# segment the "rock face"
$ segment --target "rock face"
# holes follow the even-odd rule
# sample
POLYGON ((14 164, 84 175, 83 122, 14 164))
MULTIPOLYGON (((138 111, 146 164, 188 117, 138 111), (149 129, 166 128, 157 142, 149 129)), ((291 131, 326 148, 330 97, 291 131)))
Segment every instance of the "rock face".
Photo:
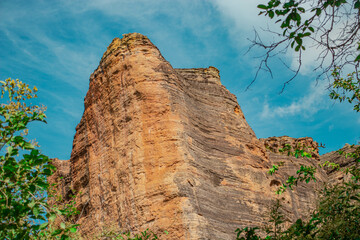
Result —
POLYGON ((313 141, 314 140, 310 137, 296 138, 292 138, 287 136, 283 136, 281 137, 272 137, 264 139, 259 139, 265 146, 265 148, 269 150, 271 152, 281 154, 288 154, 288 153, 290 149, 292 153, 293 152, 297 150, 303 150, 312 155, 311 158, 318 160, 320 159, 319 151, 318 147, 319 147, 317 142, 313 141))
MULTIPOLYGON (((98 67, 91 76, 89 90, 85 98, 85 110, 81 120, 77 127, 70 160, 64 161, 54 160, 60 171, 58 175, 64 176, 65 181, 59 185, 66 196, 72 187, 77 193, 77 206, 81 213, 78 221, 81 225, 81 232, 86 239, 91 239, 104 229, 108 228, 137 231, 149 228, 162 237, 165 230, 170 233, 162 239, 235 239, 235 228, 246 226, 262 226, 266 220, 264 216, 275 197, 274 191, 287 175, 295 173, 300 164, 316 164, 318 160, 297 159, 271 152, 265 146, 273 146, 274 140, 269 139, 260 141, 247 123, 235 96, 228 91, 220 82, 219 71, 214 67, 195 69, 174 69, 162 56, 158 49, 143 35, 135 33, 124 35, 123 39, 115 38, 104 54, 98 67), (286 170, 284 174, 270 176, 267 172, 271 165, 283 161, 286 170)), ((291 221, 299 217, 305 217, 303 213, 312 208, 316 185, 299 186, 296 191, 282 194, 287 219, 291 221)))
MULTIPOLYGON (((348 161, 350 160, 344 155, 347 153, 353 153, 360 150, 356 149, 360 146, 356 146, 347 144, 339 150, 345 154, 340 154, 336 151, 325 154, 321 156, 321 163, 324 164, 327 162, 338 164, 339 167, 344 169, 353 167, 357 164, 356 160, 352 161, 348 161)), ((337 171, 332 167, 331 167, 327 165, 324 168, 325 172, 328 177, 328 182, 331 183, 338 183, 344 180, 349 180, 351 176, 350 174, 348 175, 344 175, 342 171, 337 171)))
POLYGON ((308 184, 301 182, 294 188, 294 191, 288 191, 280 195, 282 201, 281 202, 284 208, 283 211, 288 214, 286 216, 287 223, 292 223, 298 218, 306 219, 310 209, 314 209, 317 196, 317 192, 323 185, 323 183, 328 181, 328 176, 319 166, 321 159, 318 152, 318 144, 311 137, 293 138, 286 136, 280 137, 272 137, 264 139, 259 139, 264 145, 267 151, 270 160, 273 165, 281 166, 279 171, 275 173, 271 181, 270 186, 275 192, 283 183, 285 183, 289 176, 297 176, 296 172, 300 169, 300 166, 309 166, 317 168, 317 171, 315 175, 317 181, 316 183, 312 181, 308 184), (289 156, 288 152, 293 153, 297 150, 303 150, 312 155, 310 159, 309 158, 289 156))

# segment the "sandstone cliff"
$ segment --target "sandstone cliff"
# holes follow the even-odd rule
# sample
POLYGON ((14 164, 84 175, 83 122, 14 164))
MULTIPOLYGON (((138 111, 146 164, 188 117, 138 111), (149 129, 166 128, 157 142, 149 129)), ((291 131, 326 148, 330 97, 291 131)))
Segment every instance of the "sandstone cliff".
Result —
MULTIPOLYGON (((274 191, 288 175, 294 174, 301 164, 317 166, 318 156, 311 160, 294 158, 274 152, 276 139, 259 140, 247 123, 235 96, 228 91, 220 82, 219 71, 214 67, 195 69, 174 69, 162 56, 158 49, 143 35, 135 33, 124 35, 123 39, 115 38, 104 54, 98 67, 90 77, 89 90, 85 98, 85 109, 81 121, 77 127, 70 160, 64 161, 54 160, 55 164, 60 170, 57 174, 65 179, 60 185, 65 196, 72 187, 77 193, 77 206, 81 213, 80 218, 81 232, 86 239, 91 239, 103 229, 110 226, 118 229, 135 231, 150 228, 161 236, 165 229, 170 233, 163 239, 234 239, 236 228, 243 226, 261 226, 266 220, 265 215, 275 196, 274 191), (273 176, 267 174, 268 168, 279 162, 284 162, 284 170, 273 176)), ((287 220, 292 221, 299 217, 307 217, 303 214, 313 207, 316 187, 327 177, 320 171, 317 176, 320 180, 317 184, 301 185, 294 191, 282 194, 287 220)), ((306 143, 317 149, 312 141, 306 139, 306 143)))
POLYGON ((354 167, 357 164, 359 164, 359 159, 358 162, 357 162, 351 158, 346 157, 346 153, 353 153, 358 150, 356 148, 360 146, 352 146, 348 144, 345 144, 345 146, 339 150, 345 154, 340 154, 336 151, 325 154, 321 156, 321 162, 323 165, 325 164, 324 170, 328 178, 329 179, 327 179, 329 183, 338 183, 344 180, 349 180, 351 176, 352 175, 347 175, 345 174, 341 171, 337 171, 336 168, 331 167, 326 164, 328 162, 338 164, 339 167, 343 169, 354 167))

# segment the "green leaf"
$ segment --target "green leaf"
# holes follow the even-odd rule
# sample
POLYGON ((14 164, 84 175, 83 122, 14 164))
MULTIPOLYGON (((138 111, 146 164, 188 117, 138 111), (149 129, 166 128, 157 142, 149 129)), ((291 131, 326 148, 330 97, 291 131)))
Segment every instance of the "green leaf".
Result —
POLYGON ((32 184, 29 186, 29 189, 32 194, 33 193, 36 191, 36 186, 32 184))
POLYGON ((7 152, 11 157, 13 152, 13 147, 11 146, 10 145, 7 149, 7 152))
POLYGON ((297 23, 297 26, 299 26, 301 22, 301 18, 300 14, 296 13, 295 15, 297 23))
POLYGON ((355 58, 355 62, 360 61, 360 54, 355 58))
POLYGON ((35 206, 32 210, 33 213, 36 218, 40 213, 40 208, 39 210, 38 206, 35 206))
POLYGON ((56 218, 56 214, 54 213, 49 216, 49 221, 53 222, 56 218))
POLYGON ((286 28, 283 32, 283 36, 285 36, 285 35, 287 31, 287 30, 286 28))
POLYGON ((67 228, 66 227, 65 223, 63 222, 61 222, 60 227, 63 229, 67 228))
POLYGON ((28 150, 36 148, 31 144, 32 143, 27 142, 26 141, 23 147, 23 148, 28 150))
POLYGON ((274 16, 274 11, 270 10, 269 12, 268 10, 269 17, 272 19, 274 16))
POLYGON ((48 222, 44 222, 46 223, 41 224, 39 229, 44 229, 48 226, 48 222))
POLYGON ((268 7, 262 4, 261 4, 257 6, 257 8, 262 9, 268 9, 268 7))
POLYGON ((57 230, 53 231, 51 235, 54 236, 58 235, 64 230, 60 229, 55 229, 57 230))
POLYGON ((35 202, 33 199, 28 205, 28 207, 33 208, 35 206, 35 202))
POLYGON ((43 173, 45 174, 43 175, 50 176, 51 176, 53 172, 52 171, 48 169, 44 169, 43 173))
POLYGON ((71 229, 70 227, 70 232, 75 233, 77 230, 77 228, 73 227, 71 229))
POLYGON ((36 157, 39 153, 39 150, 35 149, 33 149, 30 154, 32 157, 36 157))
POLYGON ((319 16, 320 16, 320 15, 322 11, 320 8, 317 8, 316 11, 316 15, 319 16))
POLYGON ((360 9, 360 1, 356 1, 354 5, 355 10, 356 9, 360 9))
POLYGON ((64 234, 63 233, 60 239, 61 240, 67 240, 71 238, 67 235, 65 234, 64 234))
POLYGON ((299 7, 298 10, 303 13, 305 12, 305 9, 301 7, 299 7))
POLYGON ((302 45, 302 39, 299 37, 295 37, 295 41, 299 44, 297 45, 302 45))

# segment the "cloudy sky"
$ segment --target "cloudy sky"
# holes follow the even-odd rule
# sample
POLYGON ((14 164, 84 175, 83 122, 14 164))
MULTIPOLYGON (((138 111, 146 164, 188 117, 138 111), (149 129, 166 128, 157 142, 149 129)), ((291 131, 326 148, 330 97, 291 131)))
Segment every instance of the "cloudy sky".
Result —
MULTIPOLYGON (((258 16, 257 4, 267 1, 231 0, 155 0, 149 1, 123 0, 0 0, 0 79, 17 78, 39 88, 38 102, 47 106, 48 125, 34 123, 31 127, 32 136, 36 138, 45 154, 62 159, 69 159, 75 128, 79 122, 83 112, 83 100, 88 89, 89 77, 97 66, 103 53, 114 38, 130 32, 138 32, 148 36, 174 68, 189 68, 215 66, 219 69, 222 82, 237 98, 246 118, 258 137, 283 136, 299 137, 310 136, 327 146, 322 153, 339 149, 346 143, 357 143, 360 139, 360 115, 353 112, 351 105, 336 103, 328 98, 327 81, 314 82, 315 74, 310 70, 317 53, 307 51, 303 72, 279 95, 283 83, 291 77, 291 72, 279 60, 274 59, 271 65, 274 72, 273 79, 267 72, 261 72, 256 81, 249 90, 244 91, 254 77, 260 62, 261 51, 256 49, 245 55, 254 36, 253 28, 274 27, 264 16, 258 16)), ((290 66, 295 62, 289 53, 283 60, 290 66)), ((271 36, 264 34, 266 38, 271 40, 271 36)))

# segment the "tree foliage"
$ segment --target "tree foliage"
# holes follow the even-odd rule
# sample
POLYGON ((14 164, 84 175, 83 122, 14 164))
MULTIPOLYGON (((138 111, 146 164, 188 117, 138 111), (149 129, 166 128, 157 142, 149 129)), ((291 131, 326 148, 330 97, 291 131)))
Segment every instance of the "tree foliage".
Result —
POLYGON ((237 240, 260 240, 265 239, 288 240, 296 239, 301 240, 307 239, 310 240, 319 240, 323 239, 336 240, 343 240, 360 239, 360 188, 358 172, 351 172, 352 178, 339 184, 328 184, 320 194, 316 209, 310 216, 309 220, 306 221, 299 219, 287 229, 282 227, 285 221, 279 201, 272 207, 269 216, 269 224, 273 225, 264 229, 267 234, 267 237, 261 237, 257 231, 259 228, 251 228, 247 227, 242 229, 237 229, 237 240))
MULTIPOLYGON (((128 231, 127 232, 123 232, 116 230, 108 229, 104 229, 101 233, 101 235, 97 238, 95 239, 102 239, 121 240, 155 240, 159 239, 157 235, 148 229, 147 229, 139 234, 140 233, 136 233, 134 234, 128 231)), ((165 230, 165 234, 168 234, 167 230, 166 232, 165 230)))
MULTIPOLYGON (((295 176, 289 176, 287 180, 277 189, 276 193, 279 194, 283 193, 288 189, 294 190, 293 189, 294 185, 295 187, 300 182, 304 182, 308 183, 312 181, 316 182, 315 174, 317 169, 313 166, 309 166, 301 165, 299 170, 297 171, 295 176)), ((298 146, 293 147, 289 144, 285 144, 285 146, 284 147, 279 149, 280 154, 281 153, 285 153, 289 156, 293 156, 297 158, 302 157, 312 158, 313 154, 309 148, 304 145, 300 144, 296 145, 298 146)), ((269 170, 268 173, 271 175, 275 174, 283 164, 283 162, 277 165, 273 165, 269 170)))
POLYGON ((44 113, 45 108, 28 104, 27 101, 36 97, 36 87, 31 88, 26 84, 18 80, 7 79, 4 81, 0 81, 1 97, 3 102, 0 107, 0 217, 0 239, 70 239, 70 232, 76 232, 78 226, 62 220, 58 227, 52 224, 57 217, 64 219, 73 214, 72 206, 68 206, 60 208, 49 205, 47 201, 48 191, 51 187, 47 181, 47 177, 53 174, 55 167, 51 164, 51 160, 39 150, 36 142, 28 140, 26 137, 28 133, 28 124, 36 121, 41 122, 45 122, 46 115, 44 113))
POLYGON ((333 71, 332 74, 334 81, 332 85, 332 90, 330 94, 330 98, 337 100, 341 101, 339 102, 347 101, 351 104, 354 103, 354 111, 359 112, 360 112, 360 84, 359 80, 356 75, 355 77, 355 72, 349 73, 345 78, 341 77, 340 70, 337 66, 333 71))
MULTIPOLYGON (((299 219, 287 229, 282 226, 285 222, 282 211, 280 202, 278 201, 272 206, 269 215, 269 226, 262 230, 268 234, 264 239, 258 232, 259 228, 246 227, 241 229, 237 229, 237 240, 259 240, 266 239, 287 240, 296 239, 301 240, 305 239, 314 240, 328 239, 335 240, 342 240, 360 239, 360 165, 360 146, 351 145, 346 151, 339 150, 338 153, 351 161, 350 167, 342 167, 338 164, 329 162, 325 162, 322 166, 331 167, 337 171, 341 171, 345 175, 343 182, 333 183, 327 182, 319 193, 319 198, 314 212, 309 213, 310 217, 307 221, 299 219)), ((277 191, 278 195, 288 189, 292 190, 292 187, 303 181, 307 183, 311 180, 315 180, 314 176, 315 172, 308 173, 305 166, 301 166, 297 173, 297 176, 290 176, 283 185, 277 191)), ((295 155, 293 148, 285 147, 289 154, 298 157, 306 157, 311 158, 310 154, 295 155)), ((279 171, 279 166, 275 165, 268 171, 272 175, 279 171)))

